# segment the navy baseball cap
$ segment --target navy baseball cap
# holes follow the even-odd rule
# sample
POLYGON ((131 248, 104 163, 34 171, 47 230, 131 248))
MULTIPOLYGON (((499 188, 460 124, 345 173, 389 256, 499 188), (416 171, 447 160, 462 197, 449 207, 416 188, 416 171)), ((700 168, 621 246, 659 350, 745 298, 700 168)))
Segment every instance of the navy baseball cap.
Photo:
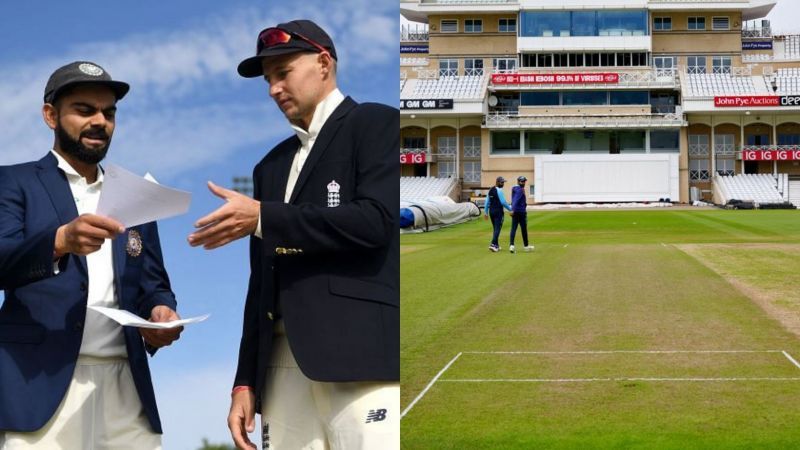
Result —
POLYGON ((527 180, 528 179, 524 176, 519 176, 517 179, 518 182, 526 182, 527 180))
POLYGON ((117 100, 121 99, 126 95, 130 88, 129 84, 119 81, 113 80, 108 72, 98 65, 92 62, 84 61, 77 61, 68 64, 57 69, 51 75, 46 85, 43 98, 45 103, 54 103, 58 96, 71 87, 81 84, 90 84, 103 85, 109 87, 113 92, 117 100))
POLYGON ((506 181, 506 179, 504 177, 500 176, 499 175, 496 179, 496 182, 501 183, 507 182, 506 181))
POLYGON ((329 35, 320 27, 311 20, 295 20, 286 23, 282 23, 265 29, 260 32, 257 39, 256 55, 242 61, 237 68, 239 74, 243 77, 250 78, 263 76, 262 62, 264 58, 299 52, 328 52, 333 59, 337 60, 335 47, 329 35))

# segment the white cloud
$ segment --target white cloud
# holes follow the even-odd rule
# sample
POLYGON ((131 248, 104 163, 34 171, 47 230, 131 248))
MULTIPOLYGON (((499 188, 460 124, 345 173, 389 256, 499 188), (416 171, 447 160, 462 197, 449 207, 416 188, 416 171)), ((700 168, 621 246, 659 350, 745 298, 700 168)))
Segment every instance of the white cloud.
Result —
POLYGON ((95 61, 102 65, 116 78, 131 83, 131 93, 120 104, 119 122, 110 153, 115 161, 139 171, 158 169, 170 177, 232 157, 246 146, 259 143, 261 148, 280 136, 290 135, 290 131, 279 111, 272 105, 264 85, 263 98, 254 100, 241 92, 252 88, 245 83, 264 83, 258 80, 242 80, 235 71, 238 62, 254 53, 256 33, 267 26, 298 18, 310 18, 328 30, 337 45, 340 63, 340 77, 357 76, 357 72, 383 64, 395 64, 397 59, 396 6, 381 8, 366 0, 352 0, 327 12, 327 2, 306 2, 290 6, 236 11, 219 18, 209 18, 188 28, 124 35, 118 40, 85 44, 76 47, 64 55, 45 57, 39 60, 0 67, 0 123, 4 124, 6 142, 0 157, 0 164, 11 164, 41 158, 52 145, 53 134, 42 122, 40 112, 45 81, 55 68, 69 61, 84 59, 95 61))

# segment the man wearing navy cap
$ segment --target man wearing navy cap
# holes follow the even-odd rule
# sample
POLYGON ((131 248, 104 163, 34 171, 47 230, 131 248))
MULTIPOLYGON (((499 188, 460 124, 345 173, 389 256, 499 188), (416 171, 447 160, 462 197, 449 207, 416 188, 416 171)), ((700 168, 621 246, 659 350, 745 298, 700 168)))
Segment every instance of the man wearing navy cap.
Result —
POLYGON ((493 231, 492 240, 489 247, 490 251, 498 253, 501 249, 498 241, 504 220, 504 208, 511 212, 511 208, 505 198, 503 191, 504 184, 506 180, 501 176, 496 177, 496 185, 490 189, 484 203, 484 219, 490 218, 493 226, 493 231))
POLYGON ((103 173, 98 164, 106 156, 115 127, 116 103, 128 93, 128 84, 113 80, 100 65, 79 60, 55 70, 46 84, 42 112, 45 123, 55 132, 53 149, 39 161, 0 167, 0 287, 6 295, 0 311, 0 448, 7 450, 32 449, 161 449, 161 429, 146 354, 177 340, 182 329, 144 330, 121 326, 86 306, 120 308, 157 322, 177 319, 175 299, 164 266, 155 222, 125 229, 120 222, 95 214, 103 182, 103 173))
POLYGON ((255 448, 245 434, 254 429, 254 412, 262 412, 262 447, 272 449, 399 450, 399 186, 398 181, 399 111, 384 105, 357 103, 336 88, 337 52, 327 32, 309 20, 296 20, 263 30, 257 38, 256 55, 243 61, 237 68, 242 77, 265 77, 271 96, 296 133, 273 148, 254 169, 254 199, 208 184, 211 191, 227 203, 195 224, 201 229, 189 236, 190 243, 212 249, 249 235, 251 271, 237 371, 228 423, 237 448, 255 448))

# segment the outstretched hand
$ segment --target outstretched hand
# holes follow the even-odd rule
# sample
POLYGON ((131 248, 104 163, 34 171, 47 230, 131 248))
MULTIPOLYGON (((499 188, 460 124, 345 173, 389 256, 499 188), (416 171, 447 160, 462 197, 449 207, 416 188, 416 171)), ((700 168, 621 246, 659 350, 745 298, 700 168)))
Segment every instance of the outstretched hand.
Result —
POLYGON ((260 202, 238 192, 220 187, 209 181, 208 188, 216 196, 226 201, 221 207, 197 221, 195 226, 198 230, 188 236, 188 243, 194 247, 202 245, 205 249, 210 250, 223 246, 233 241, 254 233, 256 229, 260 212, 260 202))

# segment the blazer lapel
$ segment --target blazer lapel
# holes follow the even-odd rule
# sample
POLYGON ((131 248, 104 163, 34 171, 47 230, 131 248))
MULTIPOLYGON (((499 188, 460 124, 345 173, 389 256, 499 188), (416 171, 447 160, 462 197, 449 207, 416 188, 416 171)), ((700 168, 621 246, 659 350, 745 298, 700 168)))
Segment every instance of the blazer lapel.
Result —
POLYGON ((269 165, 271 173, 266 174, 266 178, 272 182, 272 188, 261 192, 262 200, 278 201, 283 202, 285 197, 286 187, 294 156, 300 145, 300 139, 293 135, 292 138, 286 140, 285 143, 273 151, 276 152, 276 159, 275 163, 269 165))
POLYGON ((307 159, 304 164, 293 190, 289 203, 294 203, 303 186, 309 177, 315 166, 336 135, 342 124, 342 120, 353 107, 358 104, 348 96, 342 102, 334 111, 325 123, 320 131, 319 135, 315 141, 307 159))
MULTIPOLYGON (((57 160, 52 153, 48 153, 45 157, 38 161, 37 166, 38 169, 37 174, 57 214, 60 224, 66 224, 78 217, 78 213, 70 186, 65 176, 58 168, 57 160)), ((85 272, 87 272, 86 260, 84 256, 80 256, 76 258, 85 272)))

